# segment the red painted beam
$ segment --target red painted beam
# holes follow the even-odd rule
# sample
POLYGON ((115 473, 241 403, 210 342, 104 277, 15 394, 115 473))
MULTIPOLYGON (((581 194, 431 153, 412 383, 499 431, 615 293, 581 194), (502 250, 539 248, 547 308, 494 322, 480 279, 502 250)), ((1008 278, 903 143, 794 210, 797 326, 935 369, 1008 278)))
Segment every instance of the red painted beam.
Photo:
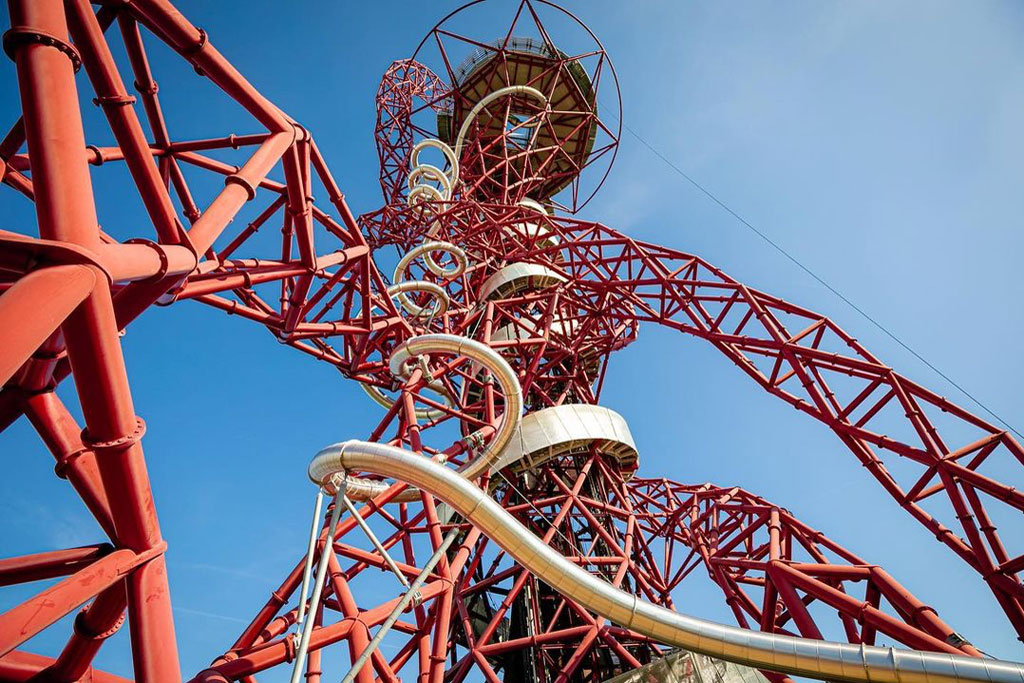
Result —
POLYGON ((13 286, 0 296, 0 328, 3 332, 3 343, 0 347, 0 386, 4 385, 85 298, 96 284, 96 276, 93 269, 83 265, 65 265, 45 268, 28 273, 17 281, 13 286))
MULTIPOLYGON (((42 673, 51 667, 55 660, 51 658, 22 651, 15 650, 0 658, 0 679, 7 683, 23 683, 38 682, 42 673)), ((83 674, 81 680, 93 683, 134 683, 128 679, 104 672, 89 668, 83 674)))
POLYGON ((138 564, 140 557, 130 550, 118 550, 97 560, 90 565, 15 607, 0 615, 0 655, 6 654, 103 590, 124 578, 125 574, 138 564))
POLYGON ((0 559, 0 586, 4 586, 70 575, 86 567, 113 550, 109 543, 90 546, 47 552, 4 559, 0 559))

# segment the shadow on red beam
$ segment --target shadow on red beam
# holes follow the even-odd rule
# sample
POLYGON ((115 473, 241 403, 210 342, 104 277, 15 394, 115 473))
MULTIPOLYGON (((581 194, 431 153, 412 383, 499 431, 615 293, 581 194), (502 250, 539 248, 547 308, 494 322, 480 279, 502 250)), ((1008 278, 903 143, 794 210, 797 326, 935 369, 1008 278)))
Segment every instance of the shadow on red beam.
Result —
POLYGON ((96 273, 86 265, 65 265, 45 268, 31 272, 20 279, 0 297, 0 327, 9 331, 3 350, 0 354, 0 384, 4 384, 31 356, 36 350, 92 290, 96 282, 96 273))
MULTIPOLYGON (((51 658, 17 650, 0 657, 0 681, 7 683, 17 683, 30 681, 41 672, 47 669, 56 661, 51 658)), ((90 668, 82 679, 96 683, 132 683, 131 680, 90 668)))
POLYGON ((121 580, 133 569, 145 562, 163 553, 165 545, 161 545, 140 555, 125 549, 117 550, 97 560, 83 569, 0 615, 0 656, 6 654, 63 617, 108 587, 121 580))
POLYGON ((88 566, 98 559, 110 553, 114 549, 108 543, 8 558, 0 560, 0 587, 68 575, 88 566))

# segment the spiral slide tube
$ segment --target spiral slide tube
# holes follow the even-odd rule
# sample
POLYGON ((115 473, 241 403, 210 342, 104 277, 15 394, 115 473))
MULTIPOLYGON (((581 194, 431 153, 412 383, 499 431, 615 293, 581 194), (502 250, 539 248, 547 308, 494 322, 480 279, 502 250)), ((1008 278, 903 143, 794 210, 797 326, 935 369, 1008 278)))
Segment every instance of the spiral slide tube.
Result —
POLYGON ((410 160, 411 171, 408 180, 410 191, 408 202, 410 206, 421 200, 415 196, 421 193, 430 194, 436 199, 447 200, 451 198, 451 194, 459 178, 459 168, 458 159, 452 149, 445 143, 435 138, 427 138, 416 144, 411 151, 410 160), (428 147, 432 147, 440 151, 445 157, 450 167, 448 173, 435 166, 419 162, 419 154, 428 147), (435 181, 442 185, 442 189, 433 188, 437 194, 427 191, 416 192, 416 188, 423 186, 421 179, 435 181))
POLYGON ((947 654, 823 641, 752 631, 688 616, 652 604, 616 588, 567 560, 519 523, 495 501, 466 478, 426 458, 392 446, 360 441, 346 441, 321 450, 309 464, 309 477, 320 486, 335 473, 344 471, 365 472, 388 476, 418 486, 444 501, 535 575, 569 598, 618 624, 648 636, 661 643, 748 666, 831 681, 847 681, 859 683, 1024 683, 1024 664, 947 654))
POLYGON ((446 291, 439 285, 423 280, 404 280, 406 270, 417 257, 423 256, 426 268, 439 277, 450 279, 460 276, 465 272, 468 262, 465 252, 460 248, 450 243, 441 241, 429 241, 423 243, 406 253, 398 263, 393 275, 393 285, 387 289, 389 296, 396 296, 404 309, 415 317, 443 314, 451 304, 446 291), (416 305, 405 293, 410 291, 427 292, 435 297, 429 307, 416 305), (453 257, 454 263, 448 267, 443 267, 430 257, 431 252, 436 251, 447 253, 453 257))
MULTIPOLYGON (((442 241, 426 241, 406 253, 398 263, 393 275, 394 284, 387 289, 388 296, 397 298, 402 308, 415 318, 443 315, 451 304, 446 289, 438 284, 424 280, 405 280, 406 270, 416 258, 422 257, 426 268, 435 275, 449 280, 461 276, 468 266, 468 258, 464 250, 453 244, 442 241), (428 306, 419 306, 407 295, 412 292, 431 294, 432 300, 428 306), (445 267, 436 261, 432 254, 439 251, 449 254, 453 260, 452 265, 445 267)), ((408 179, 410 190, 408 201, 410 207, 421 201, 437 200, 442 201, 450 199, 454 186, 458 179, 458 162, 449 146, 437 139, 424 139, 413 148, 410 161, 412 170, 408 179), (419 154, 429 146, 441 150, 451 167, 447 173, 433 165, 419 163, 419 154), (438 182, 442 186, 440 190, 426 183, 432 181, 438 182)), ((360 382, 361 388, 374 402, 389 410, 395 402, 375 386, 360 382)), ((423 420, 433 420, 445 416, 445 411, 431 408, 416 408, 416 418, 423 420)), ((447 405, 452 406, 452 399, 441 389, 431 386, 443 395, 447 405)))
MULTIPOLYGON (((477 457, 470 460, 452 474, 472 481, 485 472, 498 458, 505 449, 520 423, 523 406, 522 390, 515 372, 504 358, 491 348, 479 342, 462 336, 447 334, 425 334, 408 340, 395 348, 389 360, 389 368, 396 377, 409 377, 408 365, 418 356, 434 353, 443 353, 466 357, 487 369, 500 386, 504 397, 503 411, 494 435, 477 457)), ((391 486, 387 483, 351 475, 347 476, 347 494, 350 499, 359 501, 368 500, 382 493, 391 486)), ((420 499, 420 491, 410 487, 394 498, 392 502, 409 502, 420 499)), ((330 477, 316 480, 329 493, 334 494, 336 489, 330 477)))
MULTIPOLYGON (((363 382, 359 382, 360 386, 367 395, 376 403, 387 410, 389 410, 393 407, 395 400, 384 394, 380 388, 374 385, 363 382)), ((437 408, 423 408, 417 407, 415 410, 416 419, 421 420, 432 421, 449 414, 442 410, 437 408)), ((427 385, 432 389, 439 392, 447 405, 452 406, 452 399, 444 392, 436 388, 432 385, 427 385)))
MULTIPOLYGON (((412 207, 419 203, 435 201, 440 202, 450 200, 459 178, 459 163, 455 153, 446 143, 434 138, 429 138, 421 141, 413 147, 410 157, 410 173, 408 177, 409 191, 407 197, 407 205, 412 207), (441 151, 449 165, 447 172, 436 166, 419 162, 419 155, 429 146, 441 151), (438 183, 440 188, 430 184, 432 182, 438 183)), ((429 250, 422 253, 423 257, 430 270, 436 274, 441 275, 442 268, 436 263, 429 250)), ((441 228, 440 222, 435 219, 427 232, 427 236, 434 236, 441 228)), ((441 243, 456 249, 454 246, 441 243)))
POLYGON ((483 109, 492 102, 502 97, 510 95, 526 95, 539 101, 546 106, 548 102, 547 97, 540 91, 535 88, 524 85, 514 85, 501 88, 483 97, 470 111, 463 122, 457 135, 454 152, 456 158, 461 159, 463 146, 465 142, 465 137, 472 122, 483 109))

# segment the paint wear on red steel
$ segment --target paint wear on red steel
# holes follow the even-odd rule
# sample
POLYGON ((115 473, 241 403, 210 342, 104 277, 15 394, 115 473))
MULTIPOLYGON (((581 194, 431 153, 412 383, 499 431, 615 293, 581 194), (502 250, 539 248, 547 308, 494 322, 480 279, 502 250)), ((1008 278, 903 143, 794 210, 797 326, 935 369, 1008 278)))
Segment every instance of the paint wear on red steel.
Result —
MULTIPOLYGON (((162 539, 141 443, 144 426, 133 405, 118 334, 149 306, 191 299, 264 326, 283 344, 336 367, 344 375, 400 395, 370 437, 460 464, 471 456, 466 439, 447 447, 431 445, 431 429, 447 421, 488 434, 504 404, 498 390, 458 358, 434 358, 401 383, 386 368, 394 346, 424 331, 460 334, 494 344, 516 369, 530 411, 570 403, 598 403, 610 353, 634 341, 641 323, 656 323, 710 342, 766 391, 827 425, 896 501, 985 580, 1016 632, 1024 637, 1024 548, 1005 547, 993 520, 1024 511, 1024 496, 988 468, 997 457, 1024 466, 1024 451, 1011 435, 893 371, 826 317, 743 285, 696 256, 639 242, 600 224, 543 214, 517 203, 533 188, 564 182, 544 175, 552 156, 526 174, 531 158, 486 131, 510 129, 508 107, 470 131, 463 191, 452 201, 405 205, 412 143, 431 132, 412 123, 414 115, 443 112, 446 98, 466 97, 417 60, 395 62, 380 83, 376 132, 385 207, 356 220, 310 133, 257 91, 216 49, 209 37, 164 0, 98 3, 98 12, 85 0, 9 0, 11 25, 3 44, 16 66, 23 115, 0 143, 0 181, 36 204, 38 238, 0 231, 0 430, 25 414, 55 458, 57 475, 68 480, 110 539, 106 544, 0 560, 0 585, 67 577, 0 617, 0 680, 122 681, 91 667, 97 651, 128 617, 135 681, 155 683, 180 681, 162 539), (148 31, 244 108, 260 132, 202 140, 173 139, 141 35, 148 31), (373 263, 374 249, 415 247, 429 228, 432 238, 461 246, 471 258, 465 273, 446 283, 450 310, 429 320, 406 318, 385 291, 389 283, 373 263), (89 167, 123 161, 154 228, 147 237, 119 243, 99 229, 89 167), (498 268, 521 262, 544 265, 566 282, 480 301, 479 288, 498 268), (87 601, 61 654, 53 660, 17 650, 32 635, 87 601), (117 146, 86 145, 77 91, 87 77, 117 146), (223 176, 224 186, 204 209, 197 205, 182 169, 223 176), (54 390, 72 375, 86 424, 79 425, 54 390), (255 246, 257 234, 281 229, 280 249, 268 260, 255 246), (121 75, 107 30, 116 23, 132 73, 121 75), (448 402, 427 388, 452 376, 467 390, 448 402), (207 155, 225 149, 244 149, 248 160, 236 167, 207 155), (258 207, 251 222, 227 229, 250 201, 258 207), (440 410, 440 417, 418 419, 416 408, 440 410), (280 167, 284 182, 267 178, 280 167)), ((841 632, 850 642, 870 644, 881 638, 919 649, 979 655, 976 649, 882 569, 859 558, 779 507, 743 490, 634 477, 593 447, 542 463, 532 472, 500 474, 481 483, 558 552, 646 600, 672 607, 674 590, 698 568, 720 588, 739 625, 814 638, 841 632)), ((468 678, 596 681, 661 656, 659 644, 603 620, 543 585, 468 524, 463 532, 420 589, 422 600, 394 625, 395 650, 375 653, 357 679, 394 681, 405 666, 416 667, 425 682, 468 678)), ((310 612, 315 623, 305 675, 310 683, 321 680, 324 648, 343 641, 353 661, 399 599, 362 603, 359 582, 387 567, 381 554, 361 549, 355 520, 344 517, 333 540, 321 536, 315 559, 332 543, 327 590, 310 612)), ((193 681, 244 680, 292 660, 301 560, 227 651, 193 681)), ((449 528, 460 525, 424 493, 419 502, 387 505, 405 486, 398 484, 360 509, 409 580, 449 528)), ((539 68, 563 69, 568 55, 517 57, 539 68)), ((594 110, 582 117, 561 140, 600 123, 594 110)), ((538 21, 536 6, 525 1, 515 16, 538 21)), ((572 176, 570 209, 584 203, 572 176)), ((434 30, 446 66, 443 40, 458 36, 434 30)))

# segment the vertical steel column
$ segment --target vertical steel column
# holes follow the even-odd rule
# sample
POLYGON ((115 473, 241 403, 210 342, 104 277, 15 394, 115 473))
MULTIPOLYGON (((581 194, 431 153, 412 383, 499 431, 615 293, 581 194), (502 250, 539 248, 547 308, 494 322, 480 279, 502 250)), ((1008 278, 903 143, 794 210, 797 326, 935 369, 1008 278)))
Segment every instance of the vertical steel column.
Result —
MULTIPOLYGON (((27 143, 32 164, 40 238, 64 241, 95 250, 101 243, 85 154, 85 142, 74 75, 80 57, 66 41, 68 30, 61 0, 9 0, 12 28, 4 40, 15 61, 24 114, 27 143)), ((97 286, 63 325, 70 361, 86 422, 86 446, 94 450, 105 489, 119 493, 109 499, 118 545, 142 553, 162 543, 141 445, 141 423, 134 414, 109 287, 104 273, 97 272, 97 286)), ((165 563, 162 554, 136 569, 125 578, 136 681, 140 683, 175 683, 180 677, 165 563)))
POLYGON ((162 243, 176 244, 180 242, 181 229, 168 193, 162 182, 150 148, 132 104, 136 99, 127 93, 103 33, 104 28, 94 14, 88 0, 70 0, 66 2, 69 28, 82 55, 84 67, 97 93, 96 102, 102 107, 144 204, 162 243))

